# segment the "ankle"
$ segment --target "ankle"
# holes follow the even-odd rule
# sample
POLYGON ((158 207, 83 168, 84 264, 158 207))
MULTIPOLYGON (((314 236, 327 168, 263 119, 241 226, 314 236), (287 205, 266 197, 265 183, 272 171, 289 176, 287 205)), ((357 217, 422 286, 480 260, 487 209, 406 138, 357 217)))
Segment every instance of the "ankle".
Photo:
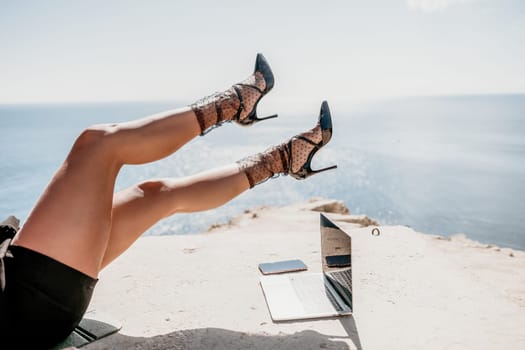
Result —
POLYGON ((282 145, 275 146, 265 151, 242 159, 237 162, 239 169, 245 173, 250 184, 250 188, 252 188, 256 185, 262 183, 271 178, 276 177, 282 174, 288 174, 289 170, 289 159, 288 144, 280 144, 282 145))
POLYGON ((191 105, 191 107, 197 118, 201 131, 201 135, 203 135, 216 126, 220 126, 222 123, 231 121, 238 113, 239 109, 241 106, 241 102, 236 92, 232 87, 224 92, 211 95, 200 100, 191 105))

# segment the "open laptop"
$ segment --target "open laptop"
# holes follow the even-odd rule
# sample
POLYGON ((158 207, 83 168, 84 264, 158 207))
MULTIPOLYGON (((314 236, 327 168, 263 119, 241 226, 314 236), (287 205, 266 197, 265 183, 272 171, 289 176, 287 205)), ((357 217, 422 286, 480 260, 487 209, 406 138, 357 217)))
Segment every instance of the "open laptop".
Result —
POLYGON ((271 316, 274 321, 280 321, 338 316, 352 314, 352 277, 351 254, 351 237, 324 215, 320 214, 322 273, 296 273, 277 275, 260 276, 260 281, 271 316))

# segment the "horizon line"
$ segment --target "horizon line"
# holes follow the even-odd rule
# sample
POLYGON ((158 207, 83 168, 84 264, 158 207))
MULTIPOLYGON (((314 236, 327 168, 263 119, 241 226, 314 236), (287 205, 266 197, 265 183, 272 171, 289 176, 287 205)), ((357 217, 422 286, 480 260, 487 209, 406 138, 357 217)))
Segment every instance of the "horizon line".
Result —
MULTIPOLYGON (((147 103, 165 103, 182 102, 182 104, 187 104, 192 102, 183 102, 184 98, 178 101, 158 98, 160 99, 147 99, 143 100, 137 99, 116 99, 112 100, 108 99, 100 100, 83 100, 61 101, 57 100, 43 101, 0 102, 0 106, 40 105, 70 105, 93 104, 108 104, 131 103, 136 103, 140 104, 147 103)), ((358 99, 353 99, 354 103, 374 101, 382 101, 402 99, 435 98, 480 97, 513 96, 518 96, 525 95, 525 91, 521 92, 500 92, 478 93, 452 93, 412 95, 382 96, 374 97, 365 97, 358 99)), ((341 101, 340 95, 334 99, 341 101)))

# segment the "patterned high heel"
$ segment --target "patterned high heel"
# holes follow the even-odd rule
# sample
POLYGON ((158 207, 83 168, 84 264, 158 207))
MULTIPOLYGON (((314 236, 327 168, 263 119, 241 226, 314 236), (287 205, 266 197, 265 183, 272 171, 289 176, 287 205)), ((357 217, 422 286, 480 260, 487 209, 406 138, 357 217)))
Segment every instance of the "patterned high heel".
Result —
POLYGON ((234 121, 239 124, 244 126, 251 125, 260 121, 277 117, 277 114, 264 117, 258 118, 256 110, 258 104, 262 97, 268 93, 274 86, 274 76, 268 63, 262 54, 258 53, 256 59, 254 71, 252 75, 240 83, 235 84, 229 89, 223 92, 219 92, 204 98, 196 102, 190 106, 196 115, 201 131, 202 136, 214 128, 219 126, 226 122, 234 121))
POLYGON ((243 159, 237 162, 241 170, 245 172, 251 188, 273 177, 276 177, 282 174, 291 176, 297 179, 304 179, 316 174, 329 170, 337 168, 337 165, 315 170, 311 168, 311 163, 314 156, 317 152, 331 140, 333 130, 330 110, 326 101, 323 101, 321 107, 317 125, 312 129, 293 137, 287 142, 271 148, 263 152, 243 159))

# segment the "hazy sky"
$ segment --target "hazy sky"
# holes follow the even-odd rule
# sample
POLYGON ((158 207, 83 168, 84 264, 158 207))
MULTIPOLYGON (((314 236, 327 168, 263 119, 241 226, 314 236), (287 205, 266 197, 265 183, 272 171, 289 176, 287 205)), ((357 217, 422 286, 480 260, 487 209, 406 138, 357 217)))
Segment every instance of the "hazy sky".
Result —
POLYGON ((221 90, 251 74, 255 54, 260 51, 267 57, 276 75, 276 85, 272 97, 274 102, 288 107, 294 101, 312 101, 316 106, 321 99, 337 100, 342 103, 373 97, 415 95, 525 92, 525 0, 470 0, 252 1, 71 1, 46 1, 0 0, 0 103, 67 101, 158 100, 190 101, 217 90, 221 90))

